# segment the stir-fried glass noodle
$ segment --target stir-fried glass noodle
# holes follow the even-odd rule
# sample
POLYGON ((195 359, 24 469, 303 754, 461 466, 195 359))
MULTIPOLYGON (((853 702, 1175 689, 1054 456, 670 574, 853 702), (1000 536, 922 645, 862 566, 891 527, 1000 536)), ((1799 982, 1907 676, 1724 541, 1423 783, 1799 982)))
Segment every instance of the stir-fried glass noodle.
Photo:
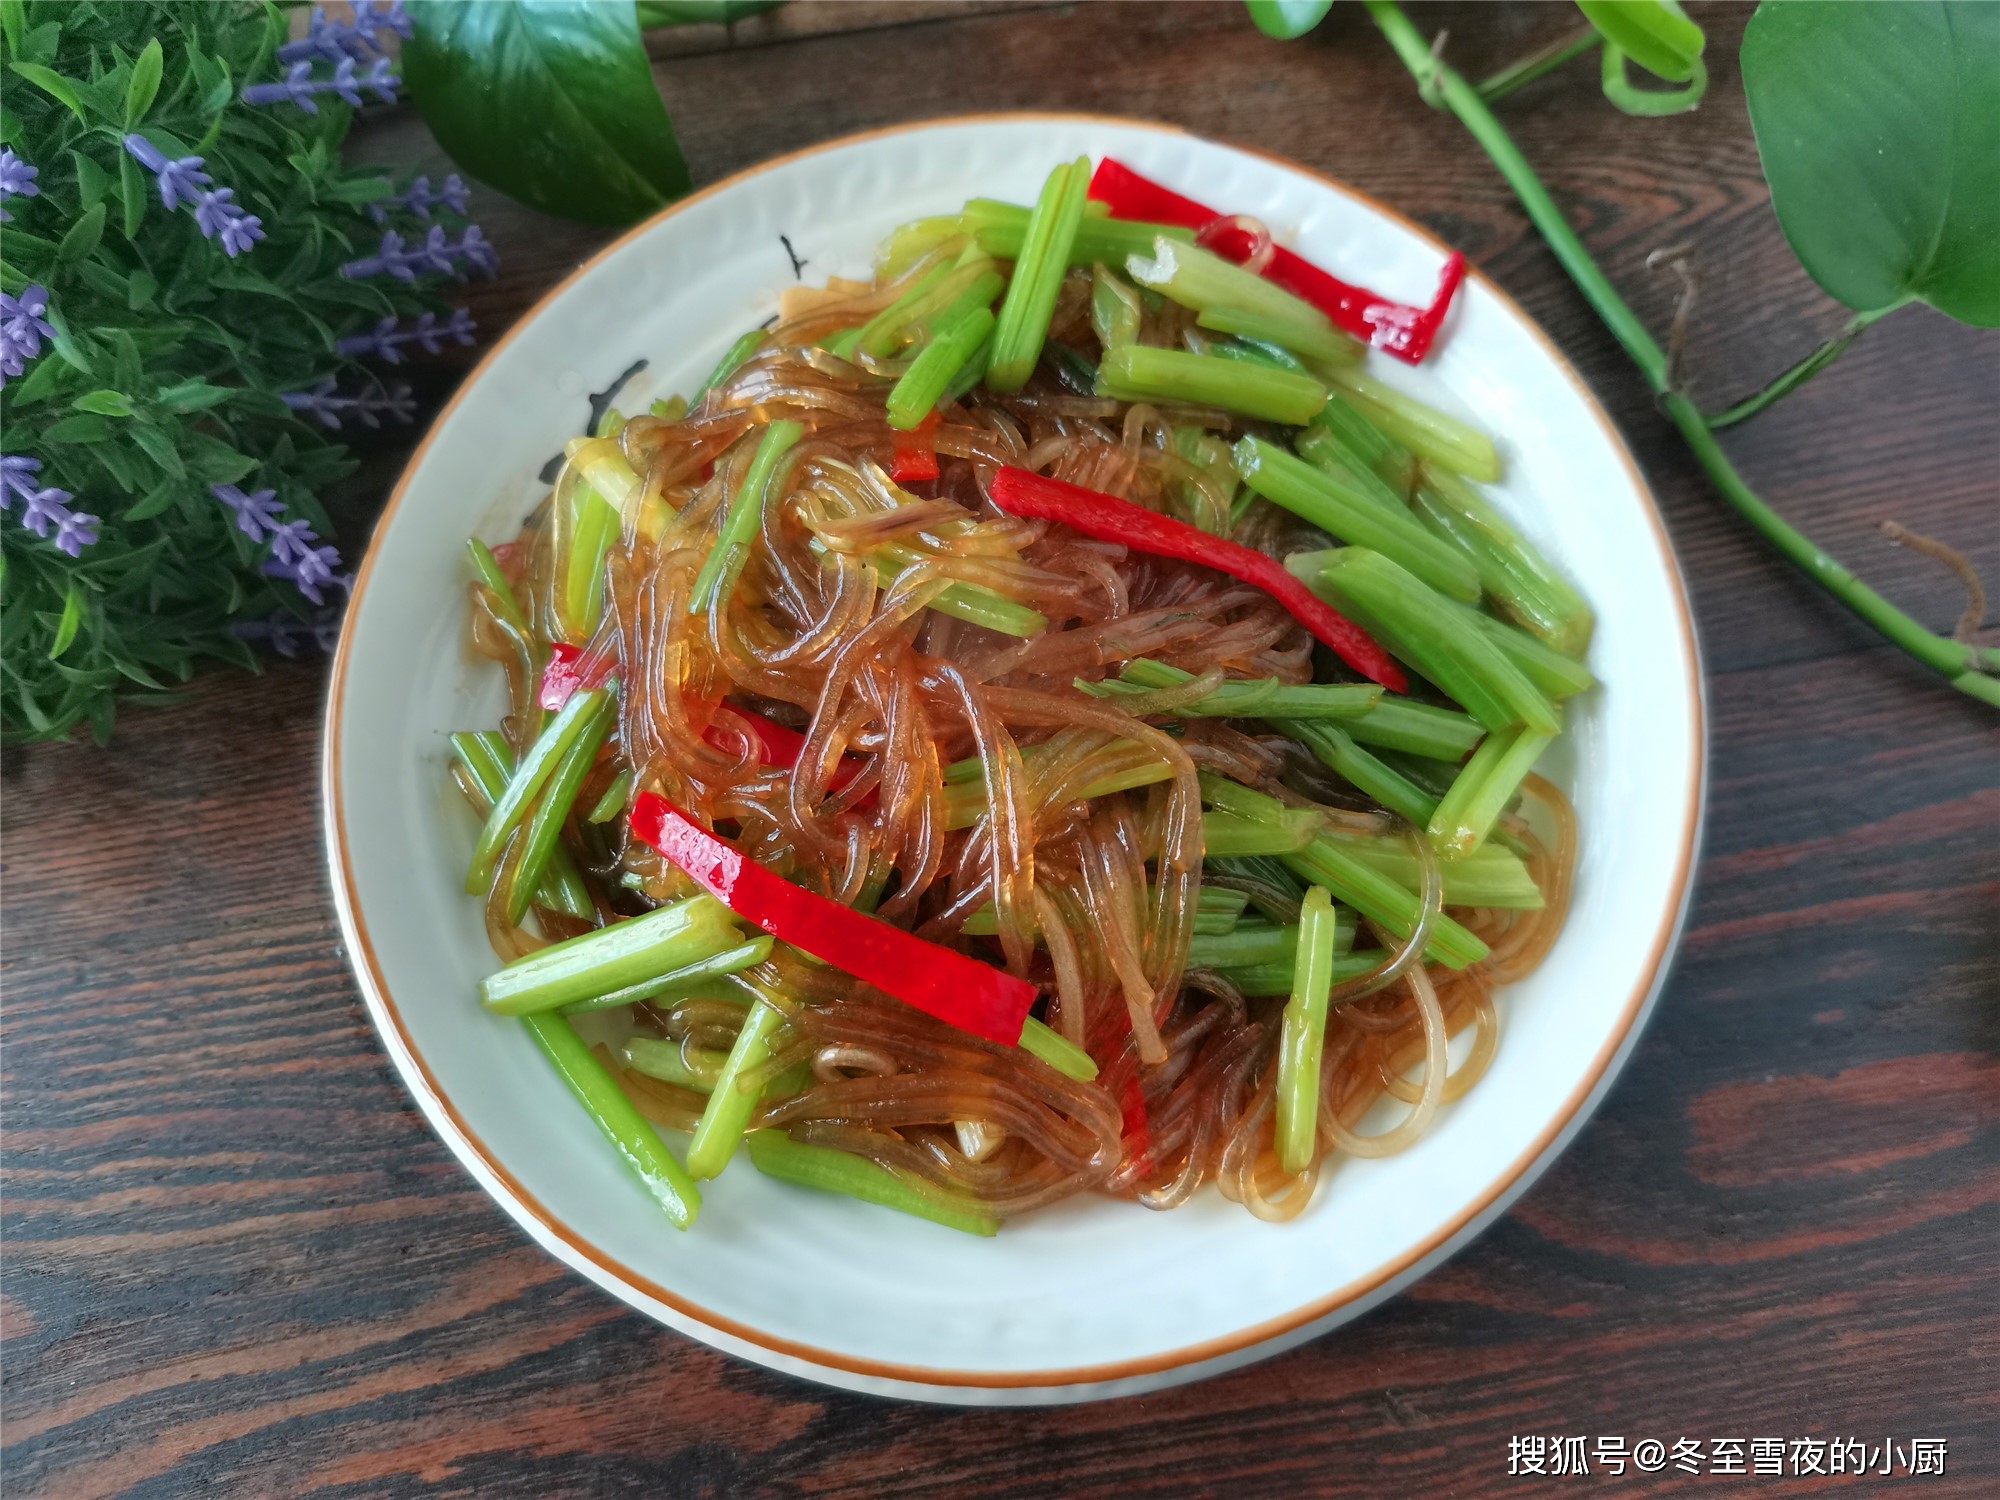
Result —
POLYGON ((1588 608, 1478 490, 1498 469, 1486 436, 1364 374, 1364 350, 1319 309, 1270 280, 1271 236, 1251 217, 1143 224, 1085 201, 1088 163, 1059 166, 1032 210, 985 202, 896 232, 871 279, 787 290, 776 321, 745 336, 702 388, 574 440, 558 480, 515 538, 473 552, 469 641, 505 671, 511 705, 496 731, 457 735, 453 775, 484 821, 469 878, 503 967, 481 989, 491 1010, 520 1018, 677 1224, 740 1146, 758 1170, 975 1230, 1084 1191, 1172 1209, 1209 1182, 1264 1220, 1298 1215, 1332 1162, 1402 1151, 1481 1078, 1501 1042, 1496 988, 1533 970, 1563 925, 1577 830, 1562 792, 1530 771, 1587 673, 1588 608), (1205 250, 1219 225, 1243 243, 1245 267, 1205 250))

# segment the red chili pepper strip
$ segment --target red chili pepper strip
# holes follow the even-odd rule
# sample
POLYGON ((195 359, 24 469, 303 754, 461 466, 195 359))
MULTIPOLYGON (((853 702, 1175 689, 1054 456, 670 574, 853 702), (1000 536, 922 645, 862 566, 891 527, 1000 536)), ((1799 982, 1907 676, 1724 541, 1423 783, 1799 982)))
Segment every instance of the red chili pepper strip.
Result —
POLYGON ((566 642, 552 643, 550 657, 540 681, 537 698, 540 707, 551 712, 559 711, 576 690, 594 688, 602 684, 615 668, 615 657, 608 655, 590 656, 581 648, 566 642))
POLYGON ((890 476, 898 485, 939 478, 940 471, 935 446, 935 434, 939 421, 939 413, 933 408, 916 427, 906 430, 892 429, 894 444, 890 476))
MULTIPOLYGON (((751 710, 730 702, 727 706, 729 712, 747 723, 756 742, 756 752, 759 764, 788 768, 795 765, 805 745, 804 735, 751 710)), ((828 790, 837 792, 853 781, 865 766, 863 758, 844 754, 829 779, 828 790)), ((727 753, 737 753, 740 745, 721 727, 711 722, 702 736, 707 743, 727 753)), ((875 797, 872 789, 856 806, 865 807, 875 797)))
POLYGON ((641 792, 630 814, 631 830, 743 919, 795 947, 951 1025, 1002 1044, 1015 1046, 1038 991, 1034 985, 955 951, 927 941, 782 879, 693 821, 657 793, 641 792))
MULTIPOLYGON (((1435 297, 1426 308, 1395 302, 1360 286, 1342 280, 1286 248, 1277 246, 1261 275, 1321 310, 1340 328, 1414 365, 1428 352, 1464 274, 1464 257, 1454 250, 1446 260, 1435 297)), ((1173 224, 1202 231, 1223 215, 1146 178, 1110 157, 1101 159, 1090 184, 1089 197, 1106 204, 1114 218, 1173 224)), ((1249 258, 1253 237, 1239 226, 1218 230, 1210 244, 1217 254, 1241 262, 1249 258)))
POLYGON ((1351 667, 1393 692, 1407 691, 1407 679, 1401 668, 1359 627, 1333 609, 1271 557, 1118 498, 1011 466, 998 470, 989 490, 994 504, 1010 514, 1059 521, 1093 538, 1207 566, 1264 590, 1285 605, 1301 623, 1351 667))

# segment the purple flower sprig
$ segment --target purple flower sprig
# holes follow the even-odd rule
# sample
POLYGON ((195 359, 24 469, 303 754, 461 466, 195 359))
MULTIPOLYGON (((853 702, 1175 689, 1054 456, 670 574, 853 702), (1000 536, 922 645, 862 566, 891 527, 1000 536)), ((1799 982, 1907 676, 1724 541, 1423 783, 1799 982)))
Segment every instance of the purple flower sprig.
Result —
POLYGON ((28 360, 37 357, 41 351, 43 337, 54 337, 55 329, 44 315, 47 310, 47 291, 40 284, 29 284, 17 296, 0 291, 0 384, 23 373, 28 360))
POLYGON ((383 317, 370 332, 346 336, 336 341, 334 348, 337 354, 355 358, 372 356, 392 365, 403 362, 402 346, 415 342, 430 356, 442 352, 444 340, 448 338, 463 346, 475 343, 475 324, 467 308, 456 308, 447 322, 440 324, 433 313, 425 312, 409 328, 403 328, 395 315, 383 317))
POLYGON ((242 90, 241 97, 245 103, 258 106, 289 101, 308 114, 316 114, 320 111, 315 95, 332 92, 353 108, 363 105, 362 88, 370 89, 382 103, 395 103, 399 78, 390 72, 391 62, 387 57, 376 58, 365 75, 357 75, 355 58, 343 55, 330 78, 313 78, 310 60, 294 62, 282 81, 249 85, 242 90))
POLYGON ((18 524, 45 540, 54 528, 54 545, 72 558, 79 557, 83 547, 98 541, 98 516, 71 510, 68 503, 75 497, 68 491, 55 487, 41 487, 32 477, 41 470, 41 461, 30 455, 0 455, 0 510, 11 512, 14 497, 24 501, 18 524))
POLYGON ((280 399, 293 410, 313 416, 328 429, 339 430, 344 418, 354 418, 370 429, 379 428, 385 414, 407 424, 414 419, 415 401, 409 386, 398 386, 391 392, 365 392, 357 396, 342 396, 337 393, 335 379, 329 376, 311 390, 282 393, 280 399))
POLYGON ((249 213, 234 202, 234 189, 213 187, 202 157, 192 155, 170 159, 141 134, 131 133, 122 141, 128 153, 157 178, 161 202, 170 212, 184 205, 193 208, 198 228, 205 238, 218 239, 225 253, 233 258, 266 236, 259 216, 249 213))
POLYGON ((378 33, 387 30, 407 40, 412 34, 412 25, 401 0, 380 8, 370 0, 356 0, 352 24, 328 18, 322 6, 312 7, 306 37, 286 43, 275 51, 277 60, 287 65, 320 56, 337 63, 343 59, 366 61, 372 53, 383 52, 378 33))
POLYGON ((341 276, 356 280, 384 273, 406 282, 413 282, 421 273, 434 272, 452 275, 461 280, 474 273, 491 276, 498 270, 498 256, 477 225, 469 225, 455 244, 441 225, 433 224, 422 242, 408 245, 400 234, 391 229, 384 232, 376 254, 351 261, 339 267, 341 276))
MULTIPOLYGON (((11 148, 0 147, 0 202, 9 197, 39 197, 38 168, 19 158, 11 148)), ((0 222, 12 222, 12 215, 0 207, 0 222)))
POLYGON ((342 561, 336 547, 322 543, 308 521, 301 518, 284 521, 279 519, 287 508, 275 499, 275 491, 268 488, 246 494, 236 485, 218 483, 210 487, 213 496, 232 512, 237 526, 253 543, 270 542, 271 555, 260 567, 265 575, 291 581, 301 594, 316 605, 324 604, 323 585, 346 588, 352 579, 336 572, 342 561))
POLYGON ((337 645, 340 629, 340 608, 336 605, 317 609, 310 618, 303 619, 281 611, 264 618, 239 620, 231 626, 232 633, 249 643, 262 645, 285 659, 297 658, 308 645, 330 655, 337 645))
POLYGON ((390 208, 400 207, 422 219, 429 220, 432 207, 443 205, 461 216, 468 216, 468 194, 466 184, 459 174, 454 173, 447 176, 440 191, 432 192, 428 175, 418 175, 404 192, 369 204, 369 211, 377 225, 384 222, 390 208))

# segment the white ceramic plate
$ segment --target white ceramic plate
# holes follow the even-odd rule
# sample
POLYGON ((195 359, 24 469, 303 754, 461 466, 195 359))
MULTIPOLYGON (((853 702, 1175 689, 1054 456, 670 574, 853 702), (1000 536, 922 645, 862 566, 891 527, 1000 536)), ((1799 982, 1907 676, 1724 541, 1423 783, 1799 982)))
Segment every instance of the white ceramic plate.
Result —
POLYGON ((1441 343, 1420 371, 1372 355, 1378 373, 1476 419, 1499 437, 1509 473, 1500 501, 1578 580, 1599 615, 1590 664, 1603 684, 1575 705, 1553 774, 1573 791, 1583 845, 1569 925, 1540 971, 1504 995, 1501 1050, 1487 1077, 1404 1156, 1342 1165, 1298 1222, 1266 1226, 1213 1192, 1168 1215, 1108 1200, 1075 1201, 1016 1222, 990 1242, 759 1177, 741 1157, 707 1191, 695 1230, 667 1228, 520 1029, 481 1012, 473 985, 494 966, 476 904, 459 889, 473 824, 447 787, 447 732, 496 722, 499 675, 460 654, 465 537, 507 538, 543 492, 538 472, 586 420, 588 398, 640 358, 651 362, 620 399, 625 410, 695 384, 738 333, 768 316, 794 273, 783 235, 812 278, 866 274, 873 246, 894 225, 982 194, 1027 202, 1057 159, 1110 154, 1202 201, 1262 216, 1279 238, 1325 266, 1398 298, 1427 301, 1446 247, 1367 199, 1293 165, 1151 125, 1090 117, 1002 116, 900 128, 839 141, 761 166, 701 192, 616 241, 568 279, 495 346, 432 428, 389 504, 357 582, 333 671, 324 773, 326 831, 343 931, 370 1014, 418 1104, 476 1179, 546 1249, 636 1309, 702 1341, 768 1366, 856 1390, 970 1404, 1024 1404, 1136 1393, 1226 1369, 1302 1341, 1368 1309, 1440 1262, 1506 1208, 1574 1134, 1612 1081, 1657 993, 1685 906, 1703 786, 1702 688, 1687 602, 1656 508, 1618 434, 1573 371, 1515 305, 1476 272, 1467 279, 1441 343))

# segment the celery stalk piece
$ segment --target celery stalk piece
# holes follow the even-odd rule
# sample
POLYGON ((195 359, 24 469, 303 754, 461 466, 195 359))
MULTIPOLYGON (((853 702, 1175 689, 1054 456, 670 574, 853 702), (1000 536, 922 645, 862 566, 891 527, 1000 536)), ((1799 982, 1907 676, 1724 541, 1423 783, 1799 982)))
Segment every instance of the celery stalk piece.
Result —
POLYGON ((1278 345, 1310 364, 1327 363, 1352 364, 1361 360, 1365 351, 1362 343, 1334 327, 1323 315, 1312 319, 1283 315, 1269 308, 1256 310, 1218 304, 1201 310, 1196 323, 1203 329, 1278 345))
POLYGON ((737 494, 732 497, 718 539, 703 562, 690 593, 688 613, 698 615, 708 611, 713 596, 733 589, 757 531, 771 484, 778 478, 782 459, 804 433, 800 423, 780 419, 767 425, 737 494))
POLYGON ((1423 458, 1476 481, 1491 483, 1501 478, 1501 464, 1491 438, 1479 429, 1446 414, 1355 368, 1328 366, 1326 376, 1385 436, 1423 458))
POLYGON ((1098 1074, 1097 1065, 1088 1053, 1032 1015, 1025 1019, 1018 1045, 1057 1071, 1081 1081, 1092 1081, 1098 1074))
POLYGON ((936 289, 952 272, 952 264, 941 262, 930 267, 892 303, 863 324, 855 341, 855 349, 881 358, 894 353, 901 343, 901 331, 911 320, 911 311, 919 299, 936 289))
MULTIPOLYGON (((1123 772, 1108 775, 1085 786, 1077 799, 1086 801, 1169 780, 1173 776, 1172 768, 1163 760, 1150 760, 1138 764, 1123 772)), ((986 803, 983 785, 975 779, 952 781, 948 776, 945 788, 946 830, 953 831, 973 826, 986 813, 986 803)))
POLYGON ((1282 1016, 1275 1108, 1275 1141, 1282 1168, 1291 1175, 1309 1168, 1317 1144, 1321 1062, 1334 955, 1334 916, 1330 899, 1324 887, 1313 886, 1302 905, 1291 994, 1282 1016))
POLYGON ((562 757, 527 820, 520 837, 524 840, 521 856, 511 875, 512 886, 506 893, 506 911, 509 922, 520 923, 540 882, 581 787, 616 719, 615 702, 607 697, 585 724, 562 757))
POLYGON ((555 772, 568 750, 612 694, 607 687, 576 691, 557 714, 549 720, 492 805, 474 848, 465 885, 468 894, 485 894, 492 880, 494 868, 506 843, 555 772))
POLYGON ((890 427, 905 430, 916 428, 940 402, 953 378, 995 329, 996 319, 985 305, 973 305, 955 320, 941 324, 935 336, 900 377, 887 398, 887 417, 890 427))
POLYGON ((1366 795, 1418 827, 1426 826, 1438 800, 1411 780, 1358 745, 1337 725, 1297 720, 1279 720, 1276 727, 1307 746, 1319 760, 1366 795))
POLYGON ((626 502, 640 486, 641 478, 631 465, 619 444, 602 438, 572 438, 565 446, 565 456, 577 469, 581 478, 609 505, 614 515, 620 515, 626 502))
POLYGON ((1105 265, 1099 264, 1093 267, 1091 310, 1092 325, 1102 350, 1107 352, 1137 341, 1141 330, 1143 309, 1136 290, 1105 265))
MULTIPOLYGON (((1288 954, 1283 960, 1249 965, 1225 971, 1225 976, 1247 997, 1289 995, 1296 979, 1294 956, 1288 954)), ((1363 976, 1380 967, 1389 956, 1383 949, 1372 948, 1335 954, 1330 975, 1331 983, 1341 983, 1363 976)))
POLYGON ((947 407, 959 401, 985 378, 993 349, 991 334, 960 367, 947 386, 938 404, 942 407, 947 407))
POLYGON ((1461 861, 1480 847, 1504 807, 1554 736, 1519 725, 1491 734, 1471 756, 1427 824, 1430 841, 1443 861, 1461 861))
POLYGON ((1136 254, 1126 258, 1125 269, 1135 282, 1199 313, 1217 309, 1231 309, 1279 320, 1295 328, 1337 332, 1325 314, 1281 287, 1206 250, 1161 237, 1153 242, 1151 259, 1136 254))
POLYGON ((1360 487, 1348 484, 1263 439, 1249 435, 1238 442, 1234 451, 1237 470, 1253 490, 1339 539, 1379 552, 1448 597, 1472 603, 1481 596, 1476 569, 1451 546, 1433 535, 1403 507, 1386 505, 1360 487))
POLYGON ((684 969, 745 942, 723 905, 704 895, 668 904, 643 915, 556 943, 527 955, 484 979, 479 986, 481 1002, 490 1010, 504 1014, 526 1014, 553 1010, 684 969))
POLYGON ((691 1068, 679 1042, 655 1037, 633 1036, 620 1047, 621 1060, 628 1069, 691 1091, 706 1094, 712 1091, 715 1078, 726 1061, 727 1054, 713 1049, 693 1049, 700 1069, 691 1068))
POLYGON ((600 825, 611 821, 626 810, 634 777, 630 767, 621 770, 587 815, 587 822, 600 825))
POLYGON ((781 1011, 761 997, 752 1002, 692 1137, 687 1155, 688 1171, 698 1181, 712 1179, 724 1169, 744 1135, 759 1096, 744 1086, 745 1074, 769 1059, 771 1040, 784 1021, 781 1011))
POLYGON ((1439 534, 1449 536, 1474 560, 1489 598, 1513 620, 1564 655, 1579 658, 1588 646, 1594 623, 1592 611, 1575 589, 1544 555, 1516 531, 1503 515, 1464 478, 1443 469, 1425 468, 1419 478, 1412 503, 1418 515, 1439 534))
MULTIPOLYGON (((981 585, 956 582, 930 602, 929 608, 1000 633, 1025 638, 1036 636, 1049 626, 1046 615, 981 585)), ((874 549, 868 554, 882 588, 890 587, 903 570, 918 560, 916 552, 900 544, 890 543, 874 549)), ((821 550, 815 541, 814 550, 821 550)))
POLYGON ((1594 686, 1596 678, 1582 662, 1564 654, 1526 630, 1467 606, 1459 606, 1471 627, 1484 633, 1520 670, 1534 684, 1553 700, 1560 700, 1594 686))
MULTIPOLYGON (((1099 262, 1119 267, 1129 255, 1150 253, 1155 241, 1162 237, 1181 242, 1191 242, 1195 232, 1185 228, 1109 218, 1091 213, 1087 201, 1068 254, 1068 265, 1089 266, 1099 262)), ((982 250, 1002 259, 1018 259, 1024 246, 1031 211, 1028 207, 986 199, 969 200, 960 222, 965 231, 971 233, 982 250)))
MULTIPOLYGON (((1405 938, 1413 931, 1421 909, 1419 896, 1350 854, 1337 843, 1323 835, 1315 838, 1303 851, 1278 856, 1289 870, 1310 883, 1323 885, 1342 902, 1405 938)), ((1287 809, 1275 798, 1211 772, 1201 772, 1201 799, 1210 807, 1252 819, 1277 820, 1287 809)), ((1488 951, 1484 943, 1449 917, 1439 914, 1434 921, 1425 956, 1457 968, 1479 960, 1488 951)))
MULTIPOLYGON (((1326 838, 1318 838, 1302 852, 1281 857, 1289 868, 1311 883, 1325 886, 1335 898, 1404 938, 1412 932, 1421 909, 1420 896, 1326 838)), ((1424 957, 1454 968, 1463 968, 1484 958, 1489 950, 1484 942, 1449 916, 1440 913, 1434 918, 1424 957)))
POLYGON ((1462 712, 1386 694, 1380 701, 1359 718, 1343 721, 1339 728, 1352 740, 1429 759, 1456 763, 1477 744, 1485 732, 1478 722, 1462 712))
POLYGON ((1258 821, 1223 812, 1211 812, 1203 815, 1203 856, 1228 857, 1290 853, 1304 848, 1316 834, 1322 822, 1321 817, 1308 810, 1288 810, 1287 814, 1273 821, 1258 821))
MULTIPOLYGON (((483 818, 505 788, 513 765, 512 750, 503 736, 492 732, 455 732, 450 738, 455 758, 472 777, 478 795, 472 799, 474 808, 483 818)), ((568 850, 559 843, 554 847, 534 899, 541 904, 581 920, 594 920, 597 914, 588 889, 568 850)))
POLYGON ((1326 401, 1326 387, 1313 377, 1259 363, 1128 343, 1107 352, 1099 366, 1099 392, 1126 400, 1165 400, 1220 407, 1271 422, 1294 426, 1308 422, 1326 401))
MULTIPOLYGON (((1383 700, 1383 690, 1375 684, 1284 684, 1275 679, 1235 679, 1224 682, 1206 696, 1172 710, 1174 717, 1246 717, 1350 720, 1369 713, 1383 700)), ((1073 686, 1089 695, 1110 698, 1176 686, 1191 679, 1192 673, 1144 657, 1128 661, 1119 678, 1093 682, 1075 678, 1073 686)))
POLYGON ((525 617, 514 592, 490 549, 476 538, 468 538, 467 551, 477 580, 494 595, 501 617, 517 627, 525 626, 525 617))
POLYGON ((1482 630, 1468 623, 1419 578, 1383 554, 1359 545, 1324 552, 1292 554, 1286 565, 1395 654, 1444 691, 1491 731, 1521 722, 1547 734, 1558 731, 1561 719, 1554 705, 1482 630))
MULTIPOLYGON (((1529 910, 1542 908, 1545 900, 1520 856, 1490 837, 1468 856, 1440 864, 1444 903, 1449 906, 1474 906, 1529 910)), ((1322 836, 1413 892, 1419 888, 1421 872, 1403 837, 1376 836, 1330 831, 1322 836)))
POLYGON ((689 1228, 698 1213, 701 1197, 697 1184, 564 1017, 557 1015, 535 1015, 522 1018, 531 1036, 596 1125, 638 1177, 670 1221, 679 1229, 689 1228))
POLYGON ((723 949, 687 965, 562 1007, 567 1015, 603 1010, 644 1001, 674 1001, 715 989, 717 981, 767 960, 776 940, 766 933, 723 949))
POLYGON ((1087 156, 1074 162, 1058 165, 1051 173, 1030 216, 993 336, 993 351, 985 379, 995 392, 1016 392, 1027 382, 1041 353, 1074 240, 1080 226, 1090 170, 1087 156))
POLYGON ((972 1234, 989 1237, 997 1233, 1001 1223, 974 1198, 924 1184, 851 1153, 793 1140, 781 1130, 765 1129, 749 1135, 749 1152, 753 1167, 766 1175, 804 1187, 843 1194, 972 1234))
POLYGON ((697 405, 709 390, 727 380, 752 356, 765 339, 767 333, 761 328, 754 328, 744 333, 731 345, 696 391, 693 400, 697 405))

